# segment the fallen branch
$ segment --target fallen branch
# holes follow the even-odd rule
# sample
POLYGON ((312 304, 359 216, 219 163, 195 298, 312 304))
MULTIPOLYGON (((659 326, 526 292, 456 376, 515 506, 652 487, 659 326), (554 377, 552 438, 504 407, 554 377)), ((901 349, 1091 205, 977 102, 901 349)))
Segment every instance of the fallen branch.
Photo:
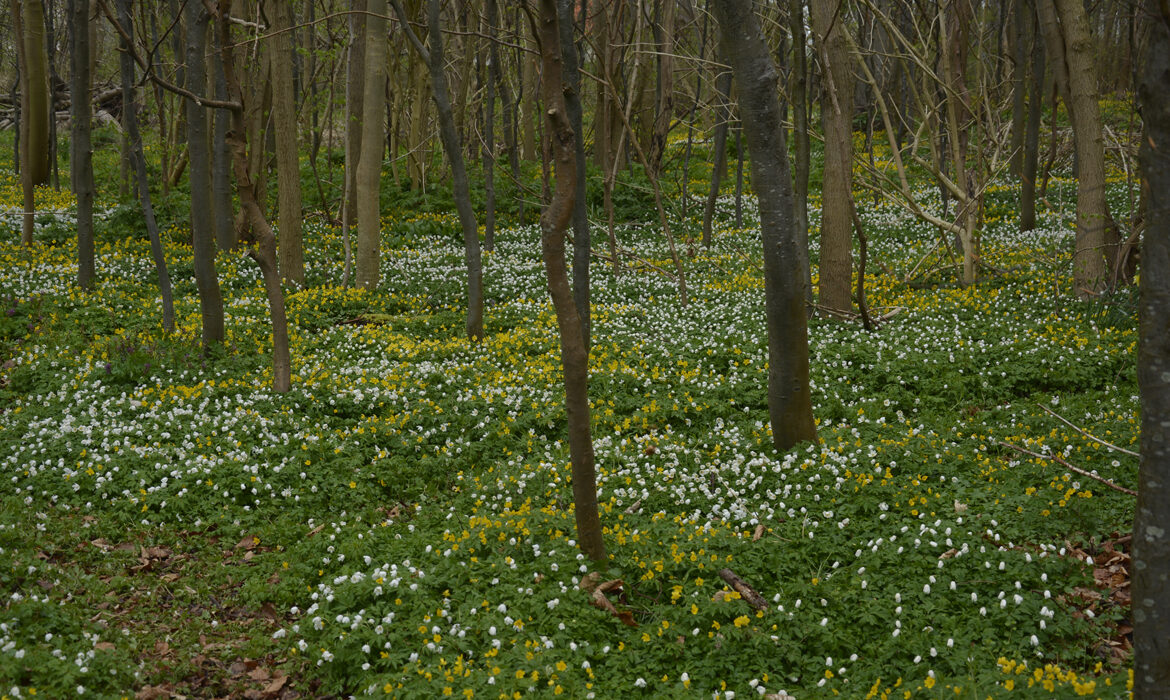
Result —
POLYGON ((745 600, 756 610, 767 610, 769 606, 759 593, 728 568, 724 568, 719 571, 720 577, 737 591, 741 596, 745 600))
POLYGON ((1053 411, 1041 404, 1036 404, 1043 410, 1091 440, 1113 450, 1136 457, 1140 457, 1139 453, 1133 451, 1113 444, 1103 440, 1089 433, 1053 411))
POLYGON ((1056 462, 1070 471, 1098 481, 1115 490, 1133 496, 1137 496, 1137 492, 1128 488, 1121 486, 1102 477, 1072 465, 1056 455, 1037 453, 1006 442, 997 441, 997 444, 1027 455, 1056 462))

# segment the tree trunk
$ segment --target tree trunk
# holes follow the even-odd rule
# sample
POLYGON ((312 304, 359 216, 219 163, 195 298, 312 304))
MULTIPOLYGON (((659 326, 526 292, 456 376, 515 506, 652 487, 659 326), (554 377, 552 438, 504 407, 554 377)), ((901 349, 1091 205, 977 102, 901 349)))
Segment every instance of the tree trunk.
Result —
POLYGON ((1044 46, 1033 10, 1031 20, 1034 28, 1031 60, 1032 64, 1030 73, 1027 121, 1025 133, 1021 175, 1020 226, 1021 231, 1029 231, 1034 229, 1036 225, 1035 211, 1036 191, 1039 160, 1039 142, 1044 94, 1045 55, 1044 46))
MULTIPOLYGON (((231 162, 226 141, 231 116, 229 110, 217 109, 213 111, 212 157, 212 195, 213 217, 217 247, 221 250, 231 250, 235 248, 237 241, 234 223, 230 173, 231 162)), ((222 100, 227 100, 227 89, 221 61, 213 61, 215 98, 222 100)), ((219 45, 218 32, 214 32, 213 44, 217 53, 223 49, 219 45)))
POLYGON ((222 0, 216 28, 221 49, 218 55, 229 93, 238 106, 232 110, 232 123, 228 139, 242 212, 247 222, 251 240, 245 239, 246 243, 255 243, 255 248, 248 250, 248 254, 260 267, 270 310, 273 345, 273 392, 286 393, 291 389, 291 364, 285 304, 277 263, 277 242, 270 225, 265 218, 257 200, 258 189, 249 169, 246 135, 245 97, 235 67, 233 43, 230 33, 227 6, 231 0, 222 0))
POLYGON ((1025 130, 1025 95, 1027 91, 1026 73, 1027 49, 1026 45, 1027 9, 1023 0, 1014 0, 1014 26, 1012 30, 1012 107, 1010 151, 1011 155, 1009 170, 1014 177, 1022 177, 1023 169, 1025 130))
POLYGON ((591 236, 586 209, 586 168, 584 142, 584 129, 582 124, 581 81, 574 32, 573 12, 576 5, 575 0, 557 0, 559 36, 563 57, 562 76, 567 87, 564 97, 569 123, 574 135, 575 163, 575 179, 574 206, 572 220, 574 250, 572 263, 574 299, 582 329, 582 335, 586 349, 591 348, 590 269, 591 236))
POLYGON ((729 98, 733 77, 732 72, 725 70, 717 75, 714 82, 717 102, 715 131, 713 137, 713 161, 711 181, 703 216, 702 243, 703 247, 710 247, 713 239, 713 227, 715 210, 720 188, 727 166, 727 152, 726 139, 730 121, 729 98))
POLYGON ((27 170, 33 186, 48 184, 50 174, 49 138, 52 115, 45 36, 45 14, 42 0, 15 0, 21 11, 21 41, 22 95, 28 93, 28 102, 22 120, 27 133, 27 148, 23 150, 27 170))
POLYGON ((1067 68, 1070 115, 1074 130, 1078 175, 1076 250, 1073 263, 1074 288, 1079 296, 1092 296, 1103 289, 1116 249, 1107 239, 1107 230, 1114 226, 1106 198, 1103 131, 1099 107, 1094 49, 1082 0, 1047 0, 1055 3, 1063 36, 1067 68))
POLYGON ((483 84, 485 92, 483 107, 484 144, 482 151, 482 164, 485 194, 485 232, 484 249, 489 252, 494 251, 495 227, 495 137, 496 65, 499 59, 496 43, 498 18, 496 0, 486 0, 485 17, 488 46, 487 66, 483 72, 483 84))
POLYGON ((294 50, 293 43, 291 7, 287 0, 266 0, 268 16, 273 26, 271 71, 273 96, 273 118, 276 142, 278 196, 279 268, 281 279, 296 288, 304 287, 305 278, 302 225, 302 199, 298 143, 298 122, 293 80, 294 50))
MULTIPOLYGON (((124 43, 123 50, 120 54, 121 86, 122 90, 123 118, 136 183, 150 242, 151 253, 155 266, 162 303, 162 320, 165 331, 172 334, 175 330, 174 313, 171 284, 151 199, 141 137, 138 126, 134 90, 134 62, 124 43)), ((117 11, 120 24, 131 34, 129 41, 133 41, 133 27, 130 14, 130 0, 117 0, 117 11)))
MULTIPOLYGON (((215 243, 211 218, 211 188, 207 130, 207 109, 189 98, 186 102, 189 165, 192 246, 194 259, 194 274, 199 293, 202 321, 202 343, 205 350, 223 341, 225 336, 223 303, 215 267, 215 243)), ((186 4, 186 88, 195 95, 204 94, 206 87, 206 37, 209 15, 202 3, 190 2, 186 4)))
POLYGON ((576 172, 574 138, 566 112, 563 95, 568 89, 562 78, 562 55, 557 24, 556 0, 540 0, 539 34, 543 68, 542 87, 551 151, 555 159, 556 187, 551 201, 541 216, 542 255, 548 278, 548 284, 558 323, 566 399, 566 409, 577 534, 580 550, 594 562, 605 562, 607 558, 598 511, 594 456, 591 434, 588 392, 588 353, 572 296, 565 259, 565 232, 573 215, 576 172))
POLYGON ((793 39, 793 59, 790 88, 793 116, 794 162, 794 203, 799 247, 805 257, 803 264, 806 287, 806 298, 811 310, 812 298, 811 266, 808 257, 808 195, 810 164, 810 148, 808 106, 808 72, 805 29, 802 0, 790 0, 789 15, 790 29, 793 39))
POLYGON ((90 59, 89 0, 69 0, 68 7, 71 43, 71 146, 70 167, 72 186, 77 202, 78 272, 78 283, 85 291, 93 288, 95 273, 93 215, 94 183, 91 140, 90 59))
POLYGON ((357 218, 358 234, 356 262, 356 279, 358 285, 367 289, 376 289, 380 280, 380 180, 383 151, 382 142, 383 111, 381 107, 386 63, 387 35, 386 20, 387 0, 368 0, 367 7, 369 13, 365 19, 364 85, 361 148, 357 161, 357 218))
POLYGON ((659 19, 655 27, 659 42, 657 60, 657 80, 655 86, 654 118, 648 152, 648 160, 656 175, 661 172, 662 162, 667 146, 667 139, 673 122, 674 58, 676 0, 659 0, 659 19))
POLYGON ((831 312, 848 313, 852 310, 851 291, 852 265, 851 257, 852 239, 852 141, 853 85, 842 0, 810 0, 813 34, 822 68, 822 91, 821 110, 825 141, 819 280, 819 304, 831 312))
POLYGON ((1141 399, 1141 449, 1138 496, 1133 533, 1133 552, 1134 698, 1162 698, 1170 684, 1170 90, 1170 12, 1164 2, 1147 0, 1144 4, 1150 29, 1145 57, 1140 63, 1137 86, 1145 132, 1140 153, 1142 174, 1149 192, 1149 211, 1142 250, 1142 259, 1138 377, 1141 399))
POLYGON ((804 277, 801 272, 785 134, 775 86, 779 77, 750 0, 713 0, 713 10, 719 25, 723 55, 729 60, 739 86, 739 104, 751 157, 752 181, 759 200, 765 276, 765 303, 768 333, 768 401, 774 448, 784 451, 803 441, 817 441, 811 398, 804 277))
POLYGON ((346 76, 345 145, 345 184, 344 191, 345 205, 341 208, 348 213, 347 225, 354 225, 357 214, 357 169, 362 149, 363 99, 366 88, 365 81, 365 64, 366 16, 367 0, 352 0, 353 14, 348 15, 350 36, 346 76))

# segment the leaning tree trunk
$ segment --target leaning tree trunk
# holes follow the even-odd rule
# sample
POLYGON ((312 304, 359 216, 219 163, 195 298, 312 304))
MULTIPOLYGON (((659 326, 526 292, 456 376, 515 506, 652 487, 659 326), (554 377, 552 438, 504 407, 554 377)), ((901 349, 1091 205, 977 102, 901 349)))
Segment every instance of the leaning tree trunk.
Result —
POLYGON ((123 122, 129 147, 128 149, 150 242, 151 253, 155 265, 161 297, 163 326, 167 333, 174 333, 175 327, 172 291, 159 231, 152 204, 141 137, 137 121, 134 73, 134 62, 127 47, 133 42, 133 27, 130 14, 130 0, 117 0, 117 11, 119 23, 128 34, 120 54, 122 101, 124 111, 123 122))
POLYGON ((93 216, 94 184, 91 139, 90 60, 89 0, 69 0, 68 11, 70 19, 71 56, 71 146, 70 167, 72 186, 77 202, 78 276, 78 284, 87 291, 93 287, 95 275, 93 216))
POLYGON ((822 66, 822 92, 821 109, 825 148, 823 176, 823 200, 820 245, 819 286, 819 304, 830 313, 847 313, 851 311, 852 247, 852 147, 853 79, 841 0, 810 0, 814 40, 822 66))
POLYGON ((570 287, 565 259, 565 232, 573 215, 576 171, 574 137, 567 115, 563 95, 567 88, 562 77, 562 58, 557 21, 556 0, 541 0, 538 24, 543 70, 541 86, 552 155, 555 159, 556 182, 553 197, 541 217, 542 255, 548 278, 548 284, 558 323, 566 398, 566 407, 577 535, 581 551, 594 562, 602 562, 607 559, 598 509, 594 454, 591 435, 588 393, 588 354, 570 287))
POLYGON ((365 37, 363 115, 360 152, 357 157, 356 175, 358 236, 356 262, 356 279, 359 286, 368 289, 377 288, 380 277, 380 179, 382 160, 383 112, 382 108, 386 62, 387 37, 386 20, 387 0, 369 0, 367 6, 369 13, 365 18, 365 37))
POLYGON ((273 119, 276 143, 278 194, 279 268, 282 279, 295 287, 304 287, 305 277, 302 226, 302 200, 298 140, 298 124, 295 93, 293 81, 293 63, 294 55, 291 8, 288 0, 267 0, 267 12, 273 26, 271 73, 273 94, 273 119))
POLYGON ((1142 411, 1139 489, 1133 533, 1134 696, 1138 698, 1161 698, 1170 686, 1170 90, 1170 12, 1163 1, 1147 0, 1145 4, 1150 31, 1145 59, 1140 65, 1138 91, 1145 131, 1141 154, 1141 169, 1149 192, 1149 211, 1142 249, 1140 328, 1138 374, 1142 411))
MULTIPOLYGON (((199 294, 202 320, 202 344, 205 349, 222 342, 225 336, 223 303, 215 267, 216 246, 213 232, 211 215, 212 209, 210 167, 208 148, 207 109, 196 101, 187 99, 186 106, 189 165, 191 225, 194 275, 199 294)), ((206 37, 209 15, 202 3, 190 2, 186 5, 186 87, 192 94, 203 94, 206 89, 206 37)))
POLYGON ((765 281, 765 305, 768 333, 768 404, 775 449, 784 451, 801 442, 818 440, 812 411, 804 281, 793 204, 793 196, 783 121, 775 86, 779 77, 750 0, 713 0, 713 9, 719 25, 723 54, 732 66, 739 89, 739 107, 751 157, 752 183, 759 200, 765 281))

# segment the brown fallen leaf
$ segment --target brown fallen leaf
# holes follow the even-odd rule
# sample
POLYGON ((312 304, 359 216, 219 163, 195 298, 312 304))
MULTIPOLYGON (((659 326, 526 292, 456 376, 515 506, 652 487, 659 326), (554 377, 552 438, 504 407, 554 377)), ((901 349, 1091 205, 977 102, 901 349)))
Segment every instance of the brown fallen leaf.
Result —
POLYGON ((161 655, 165 655, 170 652, 170 648, 168 643, 164 640, 158 640, 154 647, 154 653, 161 655))
POLYGON ((136 700, 157 700, 165 698, 170 698, 172 694, 168 686, 145 686, 135 694, 136 700))
POLYGON ((600 572, 591 572, 584 577, 583 577, 579 584, 579 588, 587 592, 590 592, 594 590, 600 582, 602 577, 600 572))
POLYGON ((181 576, 175 573, 168 573, 170 574, 165 574, 160 577, 163 581, 168 583, 172 583, 178 580, 181 576))
POLYGON ((765 525, 763 523, 759 523, 756 527, 753 533, 752 541, 758 541, 766 531, 765 525))
POLYGON ((958 553, 957 549, 952 548, 948 550, 939 556, 939 559, 942 560, 949 559, 955 557, 958 553))
POLYGON ((310 538, 322 531, 325 525, 326 524, 322 523, 311 530, 307 533, 306 538, 310 538))
POLYGON ((236 544, 236 548, 244 548, 242 549, 250 550, 256 547, 260 541, 259 537, 252 535, 247 535, 236 544))
POLYGON ((54 587, 54 583, 50 581, 41 579, 37 581, 37 585, 46 591, 50 590, 54 587))
POLYGON ((263 692, 266 694, 270 695, 278 693, 284 686, 288 679, 284 674, 276 677, 264 687, 263 692))
POLYGON ((110 642, 103 641, 95 644, 94 647, 97 650, 113 651, 116 648, 114 644, 110 642))
POLYGON ((271 679, 271 674, 267 668, 261 667, 257 667, 248 673, 249 678, 255 681, 265 681, 271 679))

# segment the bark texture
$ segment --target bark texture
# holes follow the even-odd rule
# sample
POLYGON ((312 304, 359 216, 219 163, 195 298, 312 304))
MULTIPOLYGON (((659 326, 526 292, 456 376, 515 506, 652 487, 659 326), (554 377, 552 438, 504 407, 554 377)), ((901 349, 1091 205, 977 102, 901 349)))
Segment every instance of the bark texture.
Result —
POLYGON ((70 82, 71 102, 71 158, 70 167, 72 186, 77 202, 78 273, 78 283, 84 290, 92 289, 95 276, 93 214, 94 186, 91 139, 90 60, 89 0, 69 0, 68 7, 71 43, 71 78, 70 82))
POLYGON ((759 200, 764 262, 765 295, 768 335, 768 400, 774 447, 784 451, 801 442, 817 440, 811 400, 804 280, 796 228, 791 181, 782 115, 775 87, 779 76, 750 0, 715 0, 712 5, 719 26, 723 54, 731 65, 739 87, 739 106, 751 159, 752 183, 759 200))
POLYGON ((810 0, 813 34, 822 68, 822 90, 821 111, 825 142, 819 276, 819 304, 831 312, 848 312, 852 309, 851 292, 852 263, 851 259, 852 237, 852 142, 851 119, 853 111, 853 84, 845 22, 841 0, 810 0))
POLYGON ((1132 610, 1134 629, 1134 697, 1139 698, 1162 698, 1170 684, 1170 89, 1170 12, 1163 1, 1147 0, 1145 7, 1151 31, 1145 57, 1139 75, 1138 92, 1145 129, 1140 157, 1142 173, 1149 193, 1147 222, 1142 250, 1140 328, 1138 374, 1142 411, 1139 490, 1133 533, 1134 562, 1132 610))
POLYGON ((548 279, 548 284, 558 323, 564 379, 575 515, 579 546, 583 553, 597 563, 607 559, 598 510, 594 450, 592 445, 588 393, 588 354, 570 287, 565 257, 565 232, 573 216, 576 172, 574 137, 566 112, 563 94, 566 89, 562 76, 562 57, 558 26, 556 0, 541 0, 538 26, 543 72, 541 86, 551 153, 555 163, 555 189, 551 200, 540 218, 542 255, 548 279))
POLYGON ((382 145, 383 123, 382 97, 385 79, 387 40, 386 20, 387 0, 368 0, 367 5, 369 13, 365 18, 365 37, 363 114, 361 125, 361 147, 357 157, 356 176, 356 201, 358 234, 356 264, 356 280, 358 285, 367 289, 376 289, 380 280, 380 180, 383 151, 382 145))
POLYGON ((296 287, 304 287, 305 276, 302 231, 302 200, 298 143, 298 125, 293 77, 294 50, 293 43, 291 5, 287 0, 267 0, 266 10, 274 32, 279 32, 271 39, 273 54, 271 69, 273 97, 273 118, 276 146, 278 198, 279 267, 282 280, 296 287))

